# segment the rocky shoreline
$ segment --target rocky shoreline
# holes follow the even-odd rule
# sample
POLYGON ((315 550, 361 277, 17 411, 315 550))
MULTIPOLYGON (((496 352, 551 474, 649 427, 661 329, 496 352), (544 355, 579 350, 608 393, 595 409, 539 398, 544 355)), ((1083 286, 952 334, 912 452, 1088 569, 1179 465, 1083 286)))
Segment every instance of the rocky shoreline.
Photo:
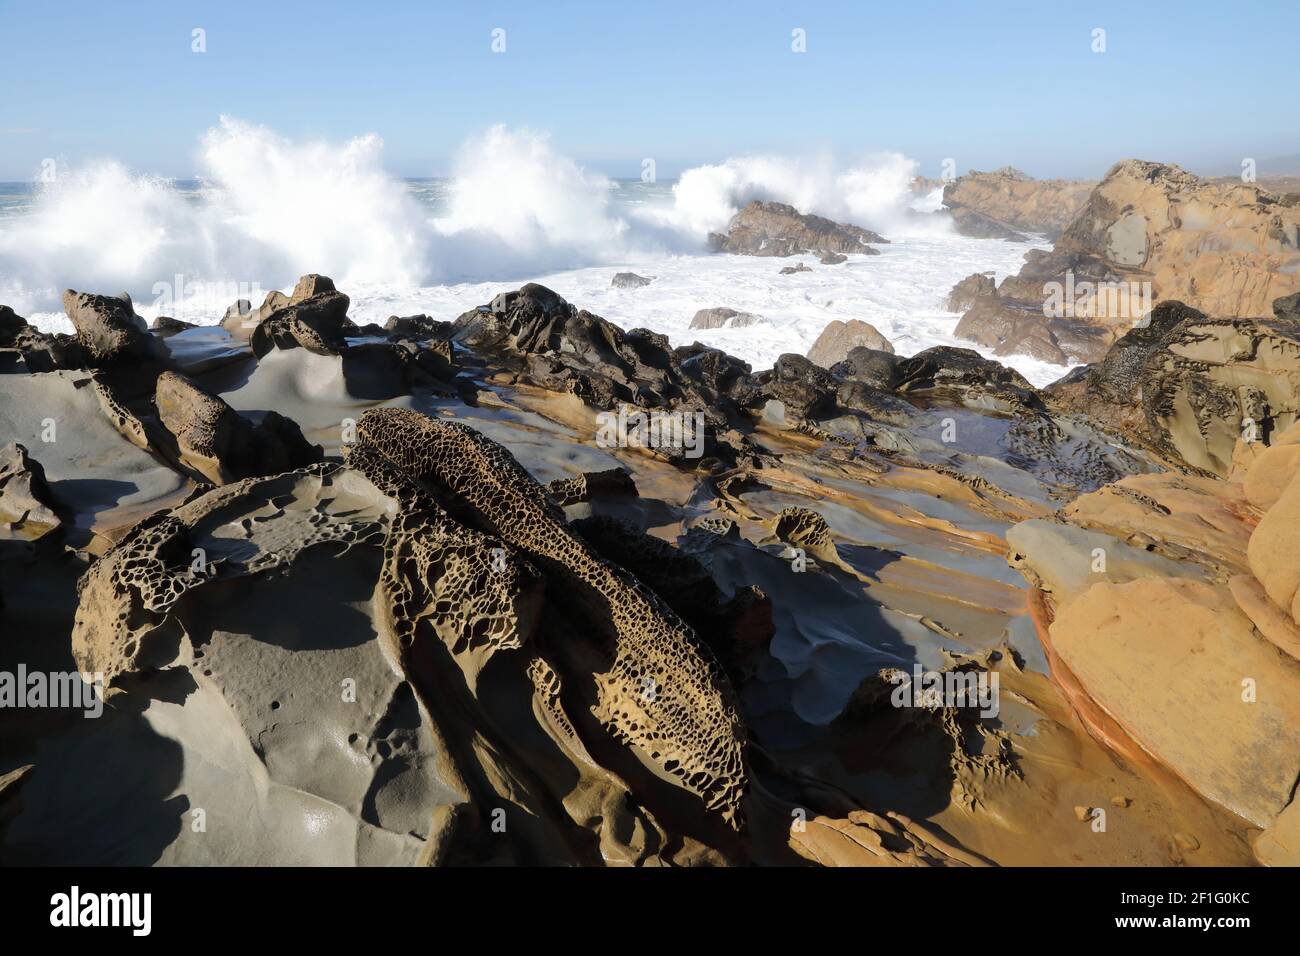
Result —
MULTIPOLYGON (((1162 301, 1144 326, 1116 336, 1095 362, 1044 391, 969 349, 933 348, 907 358, 858 344, 870 329, 840 329, 819 363, 791 354, 760 372, 721 351, 619 327, 532 283, 448 321, 414 315, 359 327, 330 279, 313 274, 258 306, 236 302, 220 327, 143 326, 128 297, 67 293, 75 336, 46 335, 0 308, 0 655, 0 669, 102 674, 105 709, 95 721, 67 709, 0 711, 0 856, 20 862, 701 865, 1243 864, 1300 862, 1295 793, 1300 675, 1295 521, 1300 503, 1300 341, 1294 296, 1276 301, 1272 318, 1221 317, 1162 301), (995 707, 896 696, 913 671, 1000 687, 995 707)), ((785 255, 789 229, 741 229, 761 255, 785 255)), ((792 244, 832 253, 865 237, 816 229, 792 244)))

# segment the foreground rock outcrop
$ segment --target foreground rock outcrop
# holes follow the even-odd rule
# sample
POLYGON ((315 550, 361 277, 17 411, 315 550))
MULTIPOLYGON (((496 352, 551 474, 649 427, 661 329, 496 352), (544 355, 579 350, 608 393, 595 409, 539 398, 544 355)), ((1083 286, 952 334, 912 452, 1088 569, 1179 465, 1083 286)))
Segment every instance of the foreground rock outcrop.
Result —
POLYGON ((257 425, 253 425, 219 398, 206 392, 181 375, 169 372, 159 377, 155 397, 159 420, 175 440, 181 462, 214 484, 224 484, 240 478, 277 473, 308 465, 320 459, 321 450, 304 439, 297 424, 273 411, 268 411, 257 425))
POLYGON ((741 824, 741 801, 746 787, 742 751, 744 733, 729 684, 710 651, 656 596, 594 554, 579 537, 572 534, 540 487, 500 445, 457 423, 443 423, 396 409, 368 411, 359 423, 360 450, 387 461, 418 482, 428 483, 467 511, 472 509, 475 522, 539 565, 575 608, 583 608, 596 646, 558 646, 554 653, 594 677, 594 694, 587 703, 603 726, 661 772, 672 775, 735 826, 741 824))
POLYGON ((157 357, 160 352, 154 339, 148 335, 145 322, 134 313, 133 305, 129 296, 105 296, 66 290, 63 296, 63 308, 76 329, 76 340, 85 350, 91 363, 98 367, 157 357))
POLYGON ((1042 598, 1035 616, 1055 675, 1093 735, 1130 761, 1155 761, 1205 797, 1259 827, 1255 850, 1262 862, 1300 864, 1294 837, 1294 794, 1300 771, 1300 636, 1294 597, 1300 575, 1295 524, 1300 493, 1300 460, 1288 451, 1300 437, 1293 425, 1240 473, 1225 480, 1165 474, 1129 478, 1078 499, 1060 512, 1061 525, 1028 522, 1008 532, 1013 561, 1038 584, 1042 598), (1255 490, 1250 498, 1244 494, 1244 482, 1255 490))
POLYGON ((39 462, 31 458, 27 449, 16 441, 0 447, 0 524, 6 537, 38 537, 62 523, 57 504, 53 501, 44 471, 39 462))
POLYGON ((136 315, 130 297, 126 295, 110 296, 79 292, 69 289, 63 295, 64 309, 75 330, 73 335, 43 333, 6 306, 0 306, 0 372, 44 372, 59 369, 101 369, 147 365, 159 362, 165 353, 159 341, 151 335, 143 319, 136 315))
MULTIPOLYGON (((505 293, 459 317, 408 316, 356 327, 327 277, 310 275, 263 310, 232 309, 246 330, 162 327, 106 362, 33 371, 30 327, 0 309, 0 328, 20 342, 0 379, 0 432, 22 441, 0 455, 0 673, 24 667, 102 675, 100 718, 66 707, 0 713, 0 855, 5 861, 103 864, 993 865, 1294 863, 1300 579, 1294 528, 1300 516, 1295 388, 1300 365, 1285 299, 1272 320, 1220 320, 1170 302, 1094 366, 1041 393, 1016 372, 967 349, 934 348, 906 357, 843 339, 823 365, 793 354, 758 372, 720 351, 614 325, 536 284, 505 293), (1104 832, 1086 825, 1097 806, 1109 814, 1104 832)), ((88 344, 72 341, 63 355, 90 362, 88 344)))

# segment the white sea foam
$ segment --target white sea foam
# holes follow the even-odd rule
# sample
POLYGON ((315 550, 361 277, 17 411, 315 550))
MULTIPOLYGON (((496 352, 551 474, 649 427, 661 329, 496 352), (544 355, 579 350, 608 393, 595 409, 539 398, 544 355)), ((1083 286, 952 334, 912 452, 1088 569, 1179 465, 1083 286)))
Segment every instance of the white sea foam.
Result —
MULTIPOLYGON (((526 281, 541 281, 577 304, 628 328, 642 326, 667 333, 675 345, 696 340, 728 350, 762 369, 784 352, 804 352, 830 320, 857 318, 873 323, 905 355, 935 344, 960 344, 951 335, 958 317, 941 309, 951 285, 971 272, 1012 273, 1032 244, 955 236, 936 192, 919 197, 909 189, 916 165, 899 154, 882 154, 845 166, 828 157, 750 156, 688 170, 672 185, 614 184, 558 153, 544 134, 495 126, 461 147, 450 183, 413 186, 384 172, 381 140, 364 135, 342 144, 291 141, 265 128, 223 117, 200 143, 201 188, 187 190, 108 161, 61 173, 21 215, 0 220, 0 299, 48 330, 71 330, 58 305, 61 287, 131 292, 146 318, 163 312, 198 323, 215 323, 225 307, 213 298, 228 288, 288 289, 303 272, 329 273, 352 297, 354 318, 382 320, 392 313, 425 312, 446 319, 526 281), (795 261, 704 254, 707 233, 720 230, 743 204, 754 198, 786 202, 799 209, 872 228, 892 239, 879 256, 854 256, 844 264, 780 277, 778 268, 795 261), (766 321, 747 329, 688 330, 695 310, 722 305, 762 315, 766 321), (610 276, 623 269, 657 277, 651 286, 633 290, 610 289, 610 276)), ((1052 381, 1065 369, 1021 357, 1004 358, 1037 383, 1052 381)))

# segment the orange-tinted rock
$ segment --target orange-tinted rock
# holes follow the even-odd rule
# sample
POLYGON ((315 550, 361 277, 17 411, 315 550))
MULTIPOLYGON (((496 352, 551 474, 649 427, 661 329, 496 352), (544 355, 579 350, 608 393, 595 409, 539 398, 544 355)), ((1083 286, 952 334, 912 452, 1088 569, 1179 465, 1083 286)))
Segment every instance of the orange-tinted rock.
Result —
POLYGON ((1252 625, 1223 590, 1195 581, 1152 578, 1119 585, 1101 582, 1059 610, 1050 631, 1054 648, 1097 704, 1113 717, 1135 740, 1201 794, 1262 828, 1271 825, 1289 802, 1300 768, 1300 663, 1284 657, 1255 634, 1252 625))

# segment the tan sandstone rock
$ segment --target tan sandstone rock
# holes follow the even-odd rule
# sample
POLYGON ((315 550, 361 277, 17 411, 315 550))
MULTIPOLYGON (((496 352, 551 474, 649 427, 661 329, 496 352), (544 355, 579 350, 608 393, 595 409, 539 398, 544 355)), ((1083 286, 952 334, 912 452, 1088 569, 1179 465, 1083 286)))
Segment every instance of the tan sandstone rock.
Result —
POLYGON ((1300 471, 1300 422, 1275 437, 1272 444, 1257 453, 1247 469, 1243 483, 1246 498, 1253 506, 1266 511, 1275 504, 1295 474, 1300 471))
POLYGON ((1149 578, 1122 584, 1099 583, 1060 610, 1050 630, 1053 647, 1095 701, 1142 746, 1203 795, 1261 827, 1271 826, 1289 802, 1300 768, 1300 662, 1283 657, 1259 637, 1228 595, 1210 585, 1188 580, 1149 578), (1248 701, 1247 688, 1253 687, 1257 698, 1248 701))
POLYGON ((1050 386, 1046 391, 1055 406, 1088 415, 1152 448, 1163 456, 1225 477, 1237 471, 1263 452, 1241 446, 1267 447, 1264 443, 1277 443, 1300 415, 1300 327, 1284 317, 1282 302, 1274 303, 1275 318, 1228 319, 1210 317, 1179 302, 1166 301, 1153 308, 1147 324, 1126 332, 1099 362, 1050 386))
POLYGON ((1255 854, 1261 863, 1271 866, 1300 866, 1300 802, 1294 801, 1279 816, 1275 824, 1261 834, 1254 843, 1255 854))
POLYGON ((1172 298, 1209 315, 1224 318, 1269 315, 1273 301, 1300 291, 1300 207, 1284 205, 1274 195, 1254 185, 1202 179, 1176 166, 1130 159, 1116 164, 1092 191, 1049 253, 1031 250, 1019 274, 1005 279, 998 290, 999 309, 991 309, 989 300, 979 299, 957 327, 957 334, 1006 354, 1029 353, 1024 345, 1047 336, 1068 357, 1088 362, 1101 358, 1111 343, 1143 319, 1155 302, 1172 298))
POLYGON ((835 320, 827 324, 807 354, 809 360, 826 369, 845 359, 852 348, 863 347, 894 354, 895 350, 891 342, 871 324, 854 319, 847 322, 835 320))
MULTIPOLYGON (((1051 238, 1059 236, 1085 203, 1095 183, 1090 181, 1058 180, 1036 180, 1013 168, 1005 167, 991 172, 971 171, 944 187, 944 205, 954 211, 967 210, 1011 229, 1044 234, 1051 238)), ((958 231, 964 230, 958 218, 958 231)))
POLYGON ((1265 515, 1251 536, 1248 547, 1250 569, 1261 584, 1271 600, 1294 620, 1300 620, 1300 498, 1300 477, 1294 477, 1277 501, 1265 515))

